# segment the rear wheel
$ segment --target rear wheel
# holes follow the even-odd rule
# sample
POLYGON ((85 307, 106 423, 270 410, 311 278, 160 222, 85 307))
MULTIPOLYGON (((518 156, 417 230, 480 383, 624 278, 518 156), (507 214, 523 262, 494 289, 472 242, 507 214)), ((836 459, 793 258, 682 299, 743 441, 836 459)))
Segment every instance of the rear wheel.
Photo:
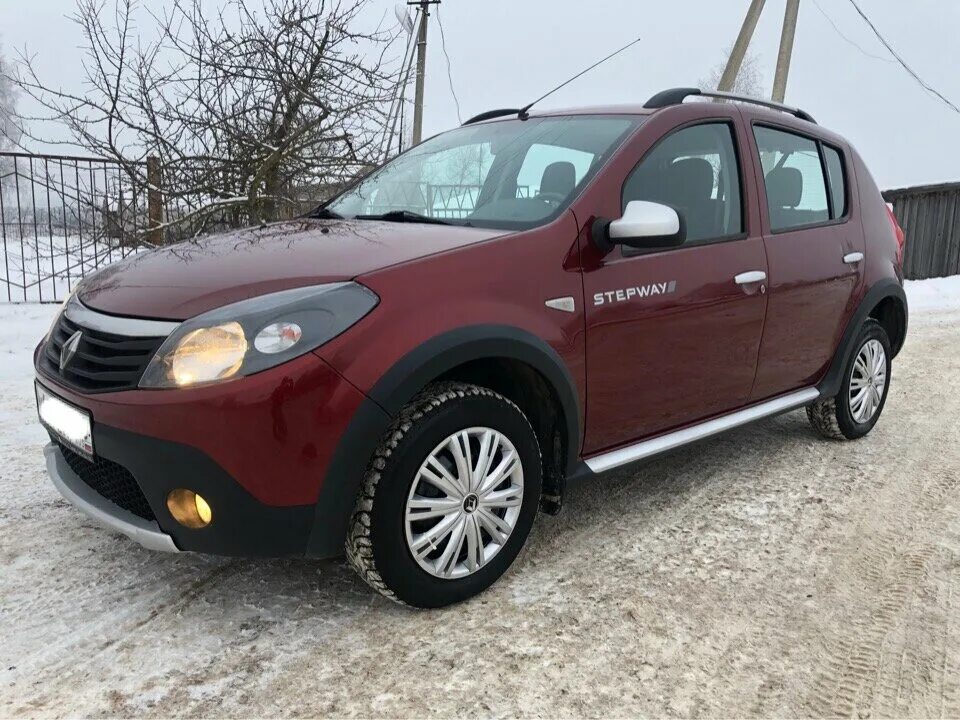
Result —
POLYGON ((524 545, 537 512, 541 488, 541 460, 536 435, 523 413, 508 399, 488 389, 462 383, 443 383, 430 386, 404 409, 384 437, 366 473, 363 489, 353 516, 346 549, 351 564, 371 586, 392 599, 418 607, 440 607, 469 598, 490 586, 507 570, 524 545))
POLYGON ((833 398, 819 401, 807 408, 808 417, 813 427, 825 437, 833 439, 857 439, 869 433, 878 421, 887 397, 891 372, 891 346, 886 332, 880 324, 871 319, 864 324, 855 344, 856 350, 848 362, 839 394, 833 398))

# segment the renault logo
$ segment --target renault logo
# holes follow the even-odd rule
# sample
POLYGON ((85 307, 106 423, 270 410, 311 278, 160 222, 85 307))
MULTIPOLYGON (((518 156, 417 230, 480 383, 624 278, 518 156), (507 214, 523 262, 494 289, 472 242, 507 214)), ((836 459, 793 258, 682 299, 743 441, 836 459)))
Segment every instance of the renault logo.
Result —
POLYGON ((471 514, 476 511, 479 505, 479 499, 477 495, 471 493, 465 497, 462 504, 463 510, 466 514, 471 514))
POLYGON ((60 352, 59 368, 62 372, 71 361, 75 355, 81 339, 82 333, 78 329, 63 345, 60 352))

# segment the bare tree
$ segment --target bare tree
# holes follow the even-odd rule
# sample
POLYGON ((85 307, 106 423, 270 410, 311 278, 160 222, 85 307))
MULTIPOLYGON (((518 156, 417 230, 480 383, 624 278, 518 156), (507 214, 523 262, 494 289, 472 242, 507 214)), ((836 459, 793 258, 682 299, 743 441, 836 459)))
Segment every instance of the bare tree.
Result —
MULTIPOLYGON (((15 121, 17 96, 14 85, 6 75, 7 63, 1 51, 0 53, 0 152, 13 150, 18 146, 20 137, 18 126, 15 121)), ((15 167, 13 163, 9 157, 0 156, 0 205, 14 195, 15 184, 11 180, 15 167)), ((0 223, 6 222, 6 207, 0 217, 0 223)))
MULTIPOLYGON (((20 137, 18 126, 15 121, 17 97, 14 86, 7 76, 6 72, 7 64, 1 51, 0 54, 0 152, 12 150, 18 146, 20 137)), ((12 172, 12 165, 7 158, 0 157, 0 187, 6 195, 13 186, 9 183, 3 183, 3 179, 12 172)))
MULTIPOLYGON (((759 66, 757 58, 748 52, 744 58, 737 76, 731 89, 732 93, 758 98, 765 97, 764 86, 764 78, 759 66)), ((722 61, 715 65, 707 77, 700 80, 700 87, 707 89, 714 90, 718 89, 721 78, 728 62, 732 50, 732 46, 726 52, 722 61)))
POLYGON ((16 95, 14 84, 10 81, 7 71, 7 63, 0 47, 0 151, 9 150, 17 146, 19 139, 19 132, 14 119, 16 112, 16 95))
MULTIPOLYGON (((168 224, 189 224, 191 234, 220 223, 238 225, 287 216, 376 164, 386 109, 395 89, 398 62, 389 56, 395 34, 378 27, 362 30, 364 0, 229 0, 212 12, 202 0, 172 0, 161 11, 138 5, 137 0, 115 0, 108 10, 102 0, 79 0, 74 20, 84 37, 85 88, 70 92, 40 78, 33 58, 22 52, 9 78, 45 112, 40 118, 17 117, 32 129, 54 120, 69 130, 69 143, 121 164, 132 187, 157 189, 157 173, 148 173, 146 157, 158 157, 168 224)), ((57 144, 35 132, 25 134, 48 144, 57 144)))

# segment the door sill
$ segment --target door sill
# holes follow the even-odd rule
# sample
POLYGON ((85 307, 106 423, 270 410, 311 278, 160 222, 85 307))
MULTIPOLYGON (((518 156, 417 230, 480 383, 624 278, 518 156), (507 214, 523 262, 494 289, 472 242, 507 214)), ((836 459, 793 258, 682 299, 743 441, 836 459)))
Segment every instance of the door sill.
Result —
POLYGON ((821 393, 815 388, 807 388, 692 426, 586 459, 585 463, 593 473, 600 473, 692 443, 763 418, 769 417, 807 405, 817 399, 821 393))

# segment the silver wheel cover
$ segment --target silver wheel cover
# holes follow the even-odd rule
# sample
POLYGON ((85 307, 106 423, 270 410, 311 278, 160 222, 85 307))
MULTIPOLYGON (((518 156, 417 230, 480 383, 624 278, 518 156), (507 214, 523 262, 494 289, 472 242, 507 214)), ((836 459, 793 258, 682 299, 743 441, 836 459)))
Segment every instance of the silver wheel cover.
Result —
POLYGON ((848 401, 852 417, 859 425, 870 421, 876 413, 882 400, 887 380, 886 356, 882 344, 873 338, 862 346, 855 360, 850 379, 848 401))
POLYGON ((492 428, 471 427, 452 434, 434 448, 421 465, 411 485, 405 508, 404 527, 408 549, 420 567, 433 576, 444 579, 458 579, 474 573, 491 561, 509 540, 519 518, 523 497, 523 467, 517 450, 507 437, 492 428))

